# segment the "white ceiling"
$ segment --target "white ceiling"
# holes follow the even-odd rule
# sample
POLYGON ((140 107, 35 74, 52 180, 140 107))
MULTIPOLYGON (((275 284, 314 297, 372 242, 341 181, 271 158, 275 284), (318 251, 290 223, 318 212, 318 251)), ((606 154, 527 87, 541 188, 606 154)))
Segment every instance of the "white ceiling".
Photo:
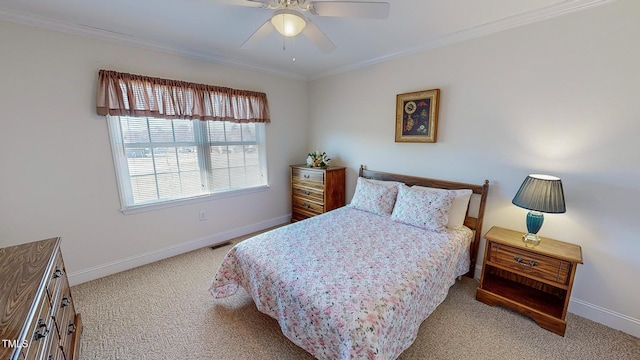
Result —
POLYGON ((301 35, 285 42, 287 50, 283 50, 283 37, 274 31, 252 49, 240 49, 243 42, 270 17, 273 11, 244 5, 253 4, 244 0, 3 0, 0 3, 0 19, 8 20, 91 37, 213 61, 300 79, 315 79, 401 56, 434 48, 603 4, 614 0, 387 0, 390 5, 390 16, 384 20, 355 18, 322 17, 305 13, 337 46, 331 53, 322 53, 307 39, 301 35))

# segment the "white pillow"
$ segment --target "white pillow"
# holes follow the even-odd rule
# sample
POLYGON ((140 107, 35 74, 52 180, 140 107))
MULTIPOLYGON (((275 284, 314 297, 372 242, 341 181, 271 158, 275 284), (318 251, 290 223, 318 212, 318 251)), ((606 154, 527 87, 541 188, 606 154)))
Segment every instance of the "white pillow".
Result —
POLYGON ((349 206, 376 214, 386 216, 390 215, 393 209, 398 191, 398 186, 388 186, 388 184, 381 184, 370 181, 361 177, 358 177, 354 195, 349 206))
POLYGON ((436 188, 417 186, 413 186, 412 188, 425 191, 439 192, 448 191, 454 191, 456 195, 450 210, 448 220, 447 227, 451 229, 461 229, 464 224, 471 195, 472 195, 473 191, 469 189, 451 190, 436 188))
POLYGON ((407 186, 400 186, 398 192, 396 203, 390 219, 400 222, 433 231, 442 232, 446 230, 446 226, 450 209, 456 195, 454 191, 433 192, 410 188, 407 186))

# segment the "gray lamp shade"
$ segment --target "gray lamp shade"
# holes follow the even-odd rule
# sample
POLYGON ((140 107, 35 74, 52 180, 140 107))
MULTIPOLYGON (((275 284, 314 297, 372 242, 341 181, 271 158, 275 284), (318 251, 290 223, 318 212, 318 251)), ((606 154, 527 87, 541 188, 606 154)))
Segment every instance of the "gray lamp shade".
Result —
POLYGON ((566 211, 562 182, 559 178, 553 176, 536 174, 530 174, 523 182, 520 188, 511 202, 515 205, 529 210, 547 213, 565 213, 566 211))

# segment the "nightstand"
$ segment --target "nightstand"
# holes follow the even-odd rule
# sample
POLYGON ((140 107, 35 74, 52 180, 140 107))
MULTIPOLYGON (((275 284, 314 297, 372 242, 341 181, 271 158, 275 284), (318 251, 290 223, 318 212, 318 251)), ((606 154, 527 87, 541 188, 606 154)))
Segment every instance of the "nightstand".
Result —
POLYGON ((511 309, 531 318, 540 326, 559 335, 564 336, 566 327, 566 316, 577 265, 583 263, 580 246, 548 238, 541 238, 541 243, 533 248, 526 247, 522 240, 523 232, 497 227, 492 227, 485 235, 486 243, 480 284, 476 292, 476 299, 491 306, 498 305, 511 309))

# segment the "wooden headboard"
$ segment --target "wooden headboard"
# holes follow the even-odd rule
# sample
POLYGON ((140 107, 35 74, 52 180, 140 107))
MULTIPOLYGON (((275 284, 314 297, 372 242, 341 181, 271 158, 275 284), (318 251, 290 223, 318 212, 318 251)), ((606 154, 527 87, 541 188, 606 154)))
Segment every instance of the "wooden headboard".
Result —
POLYGON ((477 203, 477 217, 469 216, 469 207, 467 210, 467 215, 463 224, 474 231, 474 237, 470 246, 470 254, 471 260, 469 272, 466 275, 473 278, 480 241, 482 234, 482 227, 489 185, 489 181, 486 179, 482 185, 464 183, 405 175, 368 170, 362 164, 359 171, 359 176, 367 179, 371 179, 387 181, 395 181, 402 182, 409 186, 417 185, 422 186, 454 190, 465 189, 469 189, 480 198, 479 203, 470 202, 470 207, 477 203))

